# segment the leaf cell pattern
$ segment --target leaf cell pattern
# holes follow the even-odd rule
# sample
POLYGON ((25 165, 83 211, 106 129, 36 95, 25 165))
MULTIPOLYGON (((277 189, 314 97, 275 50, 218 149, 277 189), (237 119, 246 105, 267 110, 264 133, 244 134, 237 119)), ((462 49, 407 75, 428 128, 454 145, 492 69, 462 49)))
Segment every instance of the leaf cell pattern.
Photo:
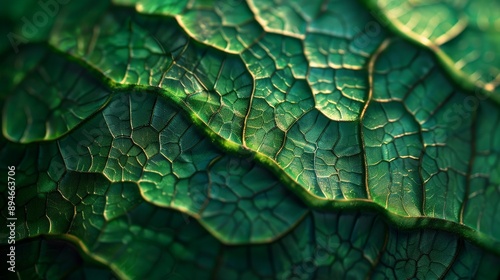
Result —
MULTIPOLYGON (((98 2, 88 15, 81 15, 82 3, 57 4, 58 11, 14 57, 3 45, 1 69, 2 140, 0 158, 16 168, 17 246, 26 263, 18 267, 20 277, 58 278, 189 279, 228 279, 435 278, 492 278, 499 276, 500 237, 500 118, 496 93, 498 76, 494 51, 497 41, 495 16, 483 1, 454 4, 450 2, 409 4, 401 1, 203 1, 115 0, 98 2)), ((39 6, 9 7, 10 16, 1 15, 9 31, 27 36, 15 13, 36 13, 39 6)), ((2 215, 8 217, 6 187, 2 187, 2 215)), ((3 242, 2 253, 10 248, 3 242)))

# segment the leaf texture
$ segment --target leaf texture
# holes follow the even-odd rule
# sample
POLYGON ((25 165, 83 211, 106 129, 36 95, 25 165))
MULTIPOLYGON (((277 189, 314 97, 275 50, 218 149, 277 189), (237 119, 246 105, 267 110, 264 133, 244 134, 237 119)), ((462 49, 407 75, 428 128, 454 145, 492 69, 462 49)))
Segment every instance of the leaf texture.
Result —
MULTIPOLYGON (((17 247, 24 260, 18 277, 60 278, 189 279, 326 279, 337 278, 367 279, 445 279, 497 278, 500 249, 500 116, 496 94, 496 39, 494 13, 487 11, 483 2, 463 4, 464 12, 450 2, 409 4, 396 1, 162 1, 117 0, 111 3, 99 2, 88 15, 81 14, 82 2, 57 5, 58 11, 14 57, 2 46, 1 78, 2 133, 0 157, 7 165, 16 166, 17 247), (436 8, 442 17, 427 16, 436 8), (71 260, 61 265, 61 257, 71 260)), ((27 36, 16 17, 2 15, 8 29, 27 36)), ((9 7, 11 13, 34 14, 40 6, 29 5, 9 7)), ((7 217, 7 182, 2 179, 2 215, 7 217)), ((2 241, 2 253, 10 248, 2 241)))

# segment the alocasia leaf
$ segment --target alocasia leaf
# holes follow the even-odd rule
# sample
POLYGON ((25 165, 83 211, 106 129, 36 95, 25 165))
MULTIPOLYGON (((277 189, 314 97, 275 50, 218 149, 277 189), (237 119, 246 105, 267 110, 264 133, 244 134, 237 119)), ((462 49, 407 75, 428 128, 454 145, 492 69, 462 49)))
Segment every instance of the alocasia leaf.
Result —
MULTIPOLYGON (((497 278, 500 252, 500 115, 496 95, 496 39, 494 13, 486 10, 486 2, 465 5, 463 15, 452 2, 411 4, 392 1, 286 1, 161 1, 117 0, 111 3, 95 1, 91 14, 80 13, 84 4, 51 2, 57 11, 29 42, 9 41, 18 54, 14 56, 0 44, 3 53, 0 68, 2 115, 2 172, 7 173, 7 166, 16 166, 16 246, 23 254, 42 247, 22 267, 25 272, 48 261, 57 268, 51 273, 35 269, 40 277, 92 277, 86 274, 95 261, 109 268, 115 276, 127 279, 210 279, 214 279, 448 278, 497 278), (59 248, 75 262, 69 269, 58 265, 54 248, 59 248), (426 15, 435 6, 441 10, 440 22, 426 15), (56 239, 65 239, 80 248, 76 251, 56 239), (462 60, 477 53, 485 55, 478 59, 462 60), (398 39, 401 29, 413 32, 398 39), (488 20, 478 20, 478 13, 488 20)), ((9 32, 26 37, 22 23, 13 14, 36 15, 41 5, 9 6, 10 16, 3 15, 9 32)), ((2 215, 8 218, 6 190, 2 198, 2 215)), ((5 240, 2 252, 10 249, 5 240)), ((7 190, 5 178, 0 189, 7 190)))

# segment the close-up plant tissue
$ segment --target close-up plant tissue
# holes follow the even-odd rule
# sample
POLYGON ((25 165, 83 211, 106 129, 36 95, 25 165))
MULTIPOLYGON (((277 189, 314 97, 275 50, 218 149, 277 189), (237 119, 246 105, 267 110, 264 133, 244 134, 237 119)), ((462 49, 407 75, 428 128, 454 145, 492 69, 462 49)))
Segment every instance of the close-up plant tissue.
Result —
POLYGON ((500 0, 26 0, 2 2, 0 10, 0 101, 1 110, 0 163, 1 216, 5 222, 0 231, 1 279, 462 279, 500 279, 500 0))

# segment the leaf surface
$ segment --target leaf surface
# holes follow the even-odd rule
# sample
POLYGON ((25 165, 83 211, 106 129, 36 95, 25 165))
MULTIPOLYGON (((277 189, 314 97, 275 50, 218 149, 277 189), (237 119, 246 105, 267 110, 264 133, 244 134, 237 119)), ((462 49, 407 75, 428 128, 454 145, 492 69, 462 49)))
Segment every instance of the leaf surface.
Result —
MULTIPOLYGON (((423 4, 409 11, 407 5, 390 1, 377 7, 377 18, 398 15, 387 27, 380 24, 361 1, 155 1, 117 0, 112 3, 100 2, 89 16, 78 13, 82 4, 68 2, 46 28, 14 57, 5 50, 0 68, 2 118, 1 161, 16 166, 18 241, 25 239, 23 253, 39 248, 67 247, 51 239, 70 240, 79 250, 60 249, 79 264, 82 258, 104 265, 120 278, 197 278, 287 279, 374 278, 495 278, 500 272, 484 273, 498 260, 500 244, 500 115, 493 81, 482 78, 487 71, 493 74, 495 57, 485 52, 481 59, 443 64, 445 54, 451 59, 479 51, 473 36, 485 36, 487 49, 494 45, 495 36, 480 30, 481 21, 473 21, 476 12, 487 15, 489 28, 497 28, 482 4, 464 4, 470 24, 454 39, 444 40, 463 19, 447 2, 423 4), (416 21, 412 31, 436 45, 443 40, 440 50, 394 32, 397 18, 405 27, 416 21), (443 17, 433 29, 424 13, 437 4, 443 17)), ((43 250, 30 263, 37 268, 42 258, 57 264, 55 252, 43 250)), ((6 183, 2 183, 2 215, 8 217, 6 183)), ((66 275, 65 268, 52 272, 38 271, 39 275, 66 275)), ((87 275, 87 268, 75 268, 75 278, 87 275)), ((6 19, 17 32, 23 32, 16 20, 6 19)), ((36 13, 36 7, 27 6, 22 11, 36 13)))

